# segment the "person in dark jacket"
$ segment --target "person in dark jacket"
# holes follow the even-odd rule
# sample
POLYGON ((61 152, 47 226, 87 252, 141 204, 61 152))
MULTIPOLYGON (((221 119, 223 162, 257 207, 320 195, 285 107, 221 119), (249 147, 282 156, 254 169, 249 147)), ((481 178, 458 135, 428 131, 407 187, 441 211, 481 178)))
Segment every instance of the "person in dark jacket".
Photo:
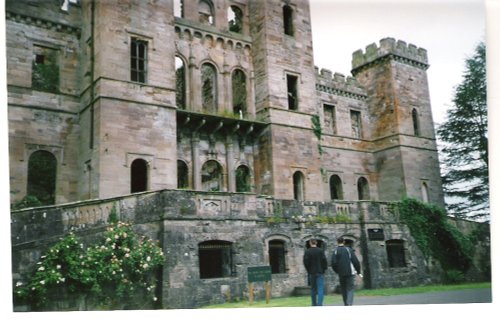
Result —
POLYGON ((343 237, 339 237, 337 240, 337 246, 332 255, 331 264, 332 268, 338 275, 343 301, 345 306, 351 306, 353 303, 355 284, 355 279, 356 273, 362 277, 360 263, 352 248, 345 246, 343 237))
POLYGON ((303 263, 307 271, 311 287, 311 294, 312 306, 323 306, 324 290, 324 274, 328 267, 327 260, 323 249, 317 247, 317 241, 313 239, 309 241, 310 248, 306 249, 303 259, 303 263))

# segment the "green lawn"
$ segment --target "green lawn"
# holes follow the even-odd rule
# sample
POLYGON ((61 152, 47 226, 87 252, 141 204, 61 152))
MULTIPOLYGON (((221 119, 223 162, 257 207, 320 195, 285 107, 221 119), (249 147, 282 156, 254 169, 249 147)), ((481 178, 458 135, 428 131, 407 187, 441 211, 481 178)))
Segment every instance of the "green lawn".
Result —
MULTIPOLYGON (((448 285, 434 285, 400 288, 391 288, 368 290, 362 290, 356 291, 356 296, 387 296, 409 294, 422 293, 438 291, 448 291, 481 288, 490 288, 492 283, 466 283, 468 284, 448 285)), ((254 301, 251 306, 248 301, 233 302, 207 306, 201 308, 246 308, 253 307, 257 308, 266 307, 305 307, 310 306, 310 296, 301 296, 299 297, 271 298, 269 304, 266 304, 265 300, 259 301, 254 301)), ((324 303, 325 305, 341 302, 341 297, 337 294, 325 296, 324 303)))

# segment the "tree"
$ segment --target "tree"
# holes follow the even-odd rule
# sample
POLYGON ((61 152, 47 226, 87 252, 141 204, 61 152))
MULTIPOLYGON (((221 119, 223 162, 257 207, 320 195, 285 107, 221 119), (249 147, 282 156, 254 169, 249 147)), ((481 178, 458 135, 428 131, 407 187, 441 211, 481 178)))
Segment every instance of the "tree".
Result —
POLYGON ((452 106, 447 112, 447 120, 438 128, 437 133, 442 143, 441 150, 441 155, 444 166, 443 177, 444 192, 449 198, 447 202, 447 208, 450 214, 460 218, 484 219, 489 217, 489 188, 488 149, 488 127, 486 93, 486 70, 485 43, 481 42, 476 48, 473 56, 466 60, 466 69, 464 73, 462 82, 456 87, 452 106))

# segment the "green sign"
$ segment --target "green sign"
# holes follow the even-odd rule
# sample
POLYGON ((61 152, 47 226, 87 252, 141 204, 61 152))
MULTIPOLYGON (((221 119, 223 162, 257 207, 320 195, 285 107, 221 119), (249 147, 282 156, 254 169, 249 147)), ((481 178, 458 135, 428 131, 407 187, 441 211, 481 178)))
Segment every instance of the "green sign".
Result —
POLYGON ((260 266, 256 267, 248 267, 248 281, 249 283, 256 282, 264 282, 271 281, 271 266, 260 266))

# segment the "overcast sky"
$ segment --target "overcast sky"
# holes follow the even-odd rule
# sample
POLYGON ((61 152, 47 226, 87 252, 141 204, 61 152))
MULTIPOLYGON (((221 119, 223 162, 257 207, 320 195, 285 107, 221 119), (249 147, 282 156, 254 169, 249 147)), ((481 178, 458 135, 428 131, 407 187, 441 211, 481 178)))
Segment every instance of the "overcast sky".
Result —
POLYGON ((384 0, 310 0, 315 66, 350 76, 352 53, 372 43, 379 44, 380 39, 391 37, 427 49, 429 61, 428 75, 432 107, 435 123, 441 123, 444 119, 446 109, 450 106, 454 87, 461 82, 465 59, 473 54, 477 44, 485 39, 485 8, 483 0, 400 0, 396 1, 384 0))

